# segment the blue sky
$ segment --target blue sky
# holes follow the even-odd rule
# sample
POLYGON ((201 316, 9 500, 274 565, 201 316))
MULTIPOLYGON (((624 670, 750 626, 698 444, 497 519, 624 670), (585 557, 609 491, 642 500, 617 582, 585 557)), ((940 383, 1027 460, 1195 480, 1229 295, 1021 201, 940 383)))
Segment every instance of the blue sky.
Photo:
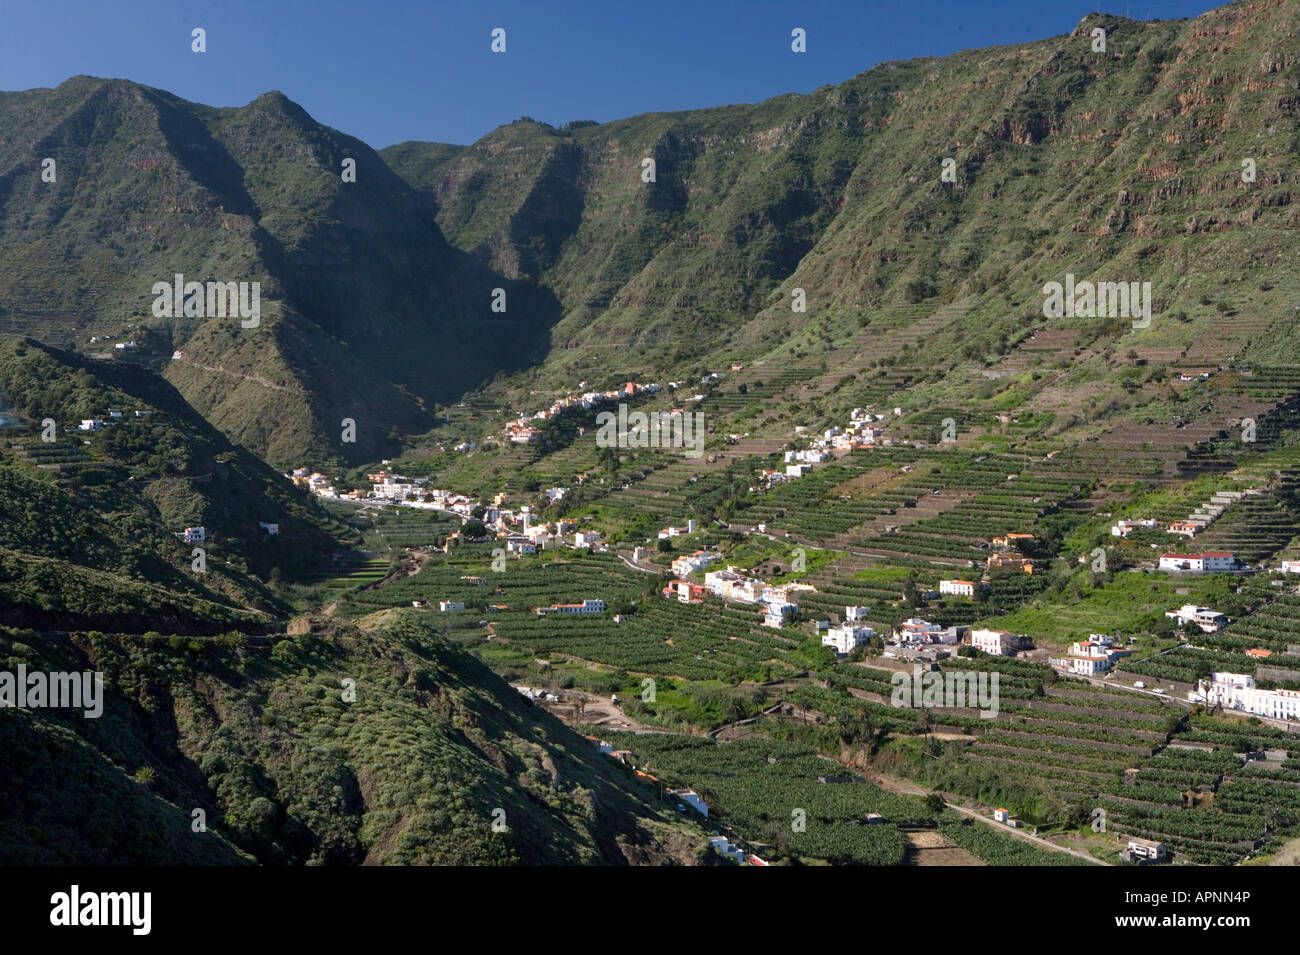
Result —
MULTIPOLYGON (((524 114, 556 125, 576 119, 609 120, 640 113, 754 101, 843 81, 879 62, 1038 39, 1070 31, 1083 15, 1098 8, 1097 0, 801 0, 693 0, 529 0, 513 3, 429 0, 199 0, 5 0, 0 28, 0 90, 52 87, 77 74, 131 79, 212 106, 237 106, 278 88, 319 120, 380 148, 409 139, 467 143, 524 114), (197 26, 207 30, 207 53, 192 53, 190 31, 197 26), (807 31, 807 53, 792 54, 790 34, 796 26, 807 31), (506 30, 507 53, 492 54, 490 33, 496 26, 506 30)), ((1191 17, 1221 4, 1212 0, 1164 0, 1152 3, 1101 0, 1100 9, 1141 19, 1191 17)))

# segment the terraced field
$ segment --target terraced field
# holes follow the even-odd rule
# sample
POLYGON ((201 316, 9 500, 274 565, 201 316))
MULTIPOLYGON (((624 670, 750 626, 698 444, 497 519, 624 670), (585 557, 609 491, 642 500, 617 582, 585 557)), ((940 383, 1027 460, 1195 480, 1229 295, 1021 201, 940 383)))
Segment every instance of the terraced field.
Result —
MULTIPOLYGON (((1169 703, 1068 678, 1045 683, 1018 665, 987 661, 1001 671, 1003 704, 998 715, 976 739, 926 772, 932 783, 990 803, 1004 804, 1031 819, 1073 809, 1079 817, 1093 818, 1096 807, 1104 810, 1107 829, 1164 841, 1181 861, 1215 864, 1233 863, 1300 825, 1300 776, 1289 763, 1263 766, 1236 755, 1247 748, 1298 746, 1297 737, 1279 730, 1186 713, 1169 703)), ((941 722, 971 725, 967 716, 957 720, 945 714, 941 722)))

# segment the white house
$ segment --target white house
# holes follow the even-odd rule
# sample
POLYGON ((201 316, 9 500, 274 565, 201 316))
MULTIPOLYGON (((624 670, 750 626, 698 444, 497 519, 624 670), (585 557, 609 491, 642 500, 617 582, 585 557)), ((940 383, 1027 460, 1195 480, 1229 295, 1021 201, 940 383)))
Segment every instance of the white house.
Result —
POLYGON ((1048 658, 1050 665, 1066 672, 1087 676, 1093 676, 1110 669, 1116 660, 1129 655, 1130 651, 1114 649, 1113 638, 1107 635, 1091 634, 1088 640, 1074 643, 1069 647, 1069 656, 1048 658))
POLYGON ((547 608, 538 608, 538 614, 553 613, 586 614, 603 613, 607 607, 602 599, 588 599, 584 600, 582 604, 554 604, 547 608))
POLYGON ((259 526, 265 530, 269 536, 276 536, 279 532, 279 524, 277 523, 259 522, 259 526))
POLYGON ((913 617, 904 621, 895 628, 895 639, 907 643, 925 643, 938 642, 938 638, 943 632, 943 628, 920 618, 913 617))
POLYGON ((766 585, 760 580, 741 575, 731 566, 724 570, 712 571, 705 574, 705 587, 720 598, 757 604, 766 585))
POLYGON ((715 836, 710 838, 710 845, 720 854, 732 859, 739 864, 743 864, 746 860, 746 854, 742 848, 732 843, 725 836, 715 836))
POLYGON ((1227 622, 1226 615, 1208 608, 1187 604, 1175 611, 1166 612, 1165 616, 1176 620, 1182 625, 1194 623, 1205 633, 1213 633, 1223 628, 1227 622))
POLYGON ((852 622, 867 620, 867 615, 870 611, 870 607, 864 606, 845 606, 845 622, 852 622))
POLYGON ((799 607, 795 604, 779 601, 770 601, 765 604, 764 626, 779 628, 785 624, 785 612, 797 613, 799 607))
POLYGON ((871 638, 877 634, 873 628, 845 624, 840 626, 828 629, 822 636, 822 645, 834 647, 837 653, 842 655, 851 652, 854 647, 867 644, 871 638))
POLYGON ((1137 528, 1154 528, 1158 526, 1158 522, 1153 519, 1140 519, 1138 520, 1119 520, 1111 529, 1112 536, 1127 537, 1130 531, 1137 528))
POLYGON ((1300 573, 1300 560, 1283 560, 1281 563, 1281 572, 1285 574, 1296 573, 1300 573))
POLYGON ((674 790, 670 789, 666 791, 666 795, 673 797, 690 806, 706 818, 708 817, 708 807, 706 802, 695 791, 688 789, 674 790))
POLYGON ((1226 552, 1207 552, 1203 554, 1186 554, 1168 553, 1161 556, 1158 569, 1171 572, 1203 572, 1226 571, 1238 569, 1241 563, 1233 554, 1226 552))
POLYGON ((1300 720, 1300 691, 1286 690, 1267 690, 1256 688, 1253 675, 1221 672, 1214 672, 1209 682, 1203 680, 1198 683, 1196 692, 1189 694, 1189 699, 1202 700, 1211 706, 1218 705, 1268 718, 1291 721, 1300 720))
POLYGON ((83 431, 96 431, 104 428, 104 422, 100 419, 97 418, 93 419, 81 419, 78 430, 83 431))
POLYGON ((969 580, 952 579, 940 580, 939 590, 941 594, 945 594, 968 597, 974 597, 975 593, 975 584, 969 580))
POLYGON ((599 541, 601 536, 598 532, 590 531, 578 531, 574 533, 574 548, 590 548, 599 541))
POLYGON ((1094 676, 1111 668, 1111 661, 1105 656, 1082 656, 1070 655, 1065 657, 1057 657, 1049 658, 1050 665, 1066 672, 1086 676, 1094 676))
POLYGON ((721 558, 721 554, 698 550, 689 555, 685 555, 674 560, 671 566, 675 575, 680 578, 687 577, 692 572, 704 569, 721 558))
POLYGON ((204 542, 206 538, 206 532, 204 527, 199 526, 185 528, 183 535, 184 542, 204 542))
POLYGON ((1127 848, 1130 856, 1134 858, 1161 861, 1166 857, 1165 845, 1161 842, 1135 837, 1129 837, 1127 848))
POLYGON ((465 609, 465 604, 462 602, 440 601, 439 604, 439 608, 440 612, 457 611, 461 611, 465 609))
POLYGON ((1025 637, 1007 631, 983 628, 979 628, 971 631, 968 644, 974 648, 993 655, 1012 655, 1024 645, 1025 637))

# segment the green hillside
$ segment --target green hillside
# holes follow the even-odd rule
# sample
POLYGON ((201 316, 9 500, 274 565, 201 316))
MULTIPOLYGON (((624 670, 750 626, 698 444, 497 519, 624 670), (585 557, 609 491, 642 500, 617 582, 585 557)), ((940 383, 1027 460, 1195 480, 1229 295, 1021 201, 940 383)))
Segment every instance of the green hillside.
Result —
POLYGON ((326 626, 277 642, 269 652, 245 649, 240 640, 124 639, 93 633, 56 645, 14 629, 0 633, 0 652, 8 669, 97 670, 105 674, 106 707, 98 720, 65 711, 26 711, 0 719, 1 752, 26 754, 0 774, 0 863, 140 863, 387 864, 620 864, 690 860, 703 835, 669 819, 653 788, 554 720, 413 616, 387 613, 349 627, 326 626), (203 809, 207 831, 193 831, 194 809, 203 809), (354 681, 355 699, 345 702, 344 680, 354 681), (94 787, 60 787, 70 777, 94 787))
POLYGON ((92 360, 27 339, 0 338, 0 402, 8 425, 0 430, 0 498, 5 519, 0 522, 0 585, 7 599, 0 613, 8 622, 66 630, 68 625, 135 631, 219 632, 228 627, 263 630, 288 607, 267 585, 273 581, 298 579, 316 572, 335 548, 336 522, 310 498, 250 452, 236 446, 197 413, 166 381, 141 369, 92 360), (194 568, 193 544, 180 539, 185 527, 204 527, 204 569, 194 568), (79 431, 82 420, 102 421, 99 430, 79 431), (276 526, 271 536, 261 523, 276 526))
POLYGON ((211 109, 128 81, 75 77, 56 89, 0 93, 0 322, 0 329, 161 368, 194 406, 234 439, 283 466, 310 458, 366 460, 391 446, 392 431, 426 423, 432 404, 535 356, 555 309, 546 295, 499 277, 448 245, 423 202, 364 143, 318 124, 281 93, 267 93, 241 109, 211 109), (179 275, 198 282, 260 282, 260 325, 244 328, 240 317, 155 316, 153 286, 179 275), (506 314, 491 312, 492 289, 500 287, 509 295, 506 314), (356 421, 356 443, 340 442, 343 418, 356 421), (40 179, 43 158, 55 159, 56 182, 40 179), (343 159, 356 160, 356 182, 342 181, 343 159), (112 346, 135 341, 130 351, 112 346))
POLYGON ((1234 3, 1192 20, 1141 22, 1090 13, 1069 36, 931 59, 881 64, 842 84, 747 106, 658 114, 560 130, 522 119, 467 147, 406 143, 383 151, 394 168, 438 205, 438 222, 453 243, 502 271, 553 291, 564 309, 546 366, 518 381, 520 390, 688 373, 736 359, 800 368, 803 379, 858 374, 835 408, 892 395, 913 407, 975 400, 990 381, 1045 365, 1043 373, 998 408, 1053 409, 1061 431, 1120 417, 1152 397, 1125 387, 1131 359, 1202 369, 1244 359, 1271 365, 1292 360, 1298 287, 1288 256, 1295 219, 1291 182, 1296 174, 1295 37, 1276 33, 1274 18, 1298 13, 1289 0, 1267 15, 1251 3, 1234 3), (1045 318, 1043 286, 1069 274, 1093 281, 1150 281, 1154 316, 1147 328, 1109 318, 1045 318), (1052 388, 1059 358, 1072 359, 1069 395, 1052 388), (1093 53, 1091 31, 1107 31, 1106 53, 1093 53), (657 163, 654 184, 640 178, 645 157, 657 163), (807 311, 792 311, 795 289, 805 290, 807 311), (1242 181, 1244 159, 1254 161, 1255 181, 1242 181), (944 159, 953 159, 953 182, 942 181, 944 159))

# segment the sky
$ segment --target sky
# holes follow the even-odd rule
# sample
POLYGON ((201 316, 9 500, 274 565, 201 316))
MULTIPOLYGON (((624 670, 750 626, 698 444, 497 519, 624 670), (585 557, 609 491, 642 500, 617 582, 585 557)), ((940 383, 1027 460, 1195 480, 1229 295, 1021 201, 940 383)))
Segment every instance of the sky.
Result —
POLYGON ((242 106, 268 90, 280 90, 319 121, 380 148, 410 139, 466 144, 523 115, 556 125, 575 120, 607 121, 641 113, 755 102, 784 93, 803 93, 841 82, 881 62, 1031 41, 1070 32, 1083 16, 1098 9, 1139 19, 1193 17, 1222 3, 1209 0, 946 0, 585 0, 528 0, 506 4, 489 0, 74 0, 6 0, 0 10, 0 91, 53 87, 78 74, 129 79, 211 106, 242 106), (806 53, 791 52, 791 32, 798 27, 806 32, 806 53), (206 53, 192 52, 191 30, 206 30, 206 53), (492 30, 505 29, 505 53, 492 53, 492 30))

